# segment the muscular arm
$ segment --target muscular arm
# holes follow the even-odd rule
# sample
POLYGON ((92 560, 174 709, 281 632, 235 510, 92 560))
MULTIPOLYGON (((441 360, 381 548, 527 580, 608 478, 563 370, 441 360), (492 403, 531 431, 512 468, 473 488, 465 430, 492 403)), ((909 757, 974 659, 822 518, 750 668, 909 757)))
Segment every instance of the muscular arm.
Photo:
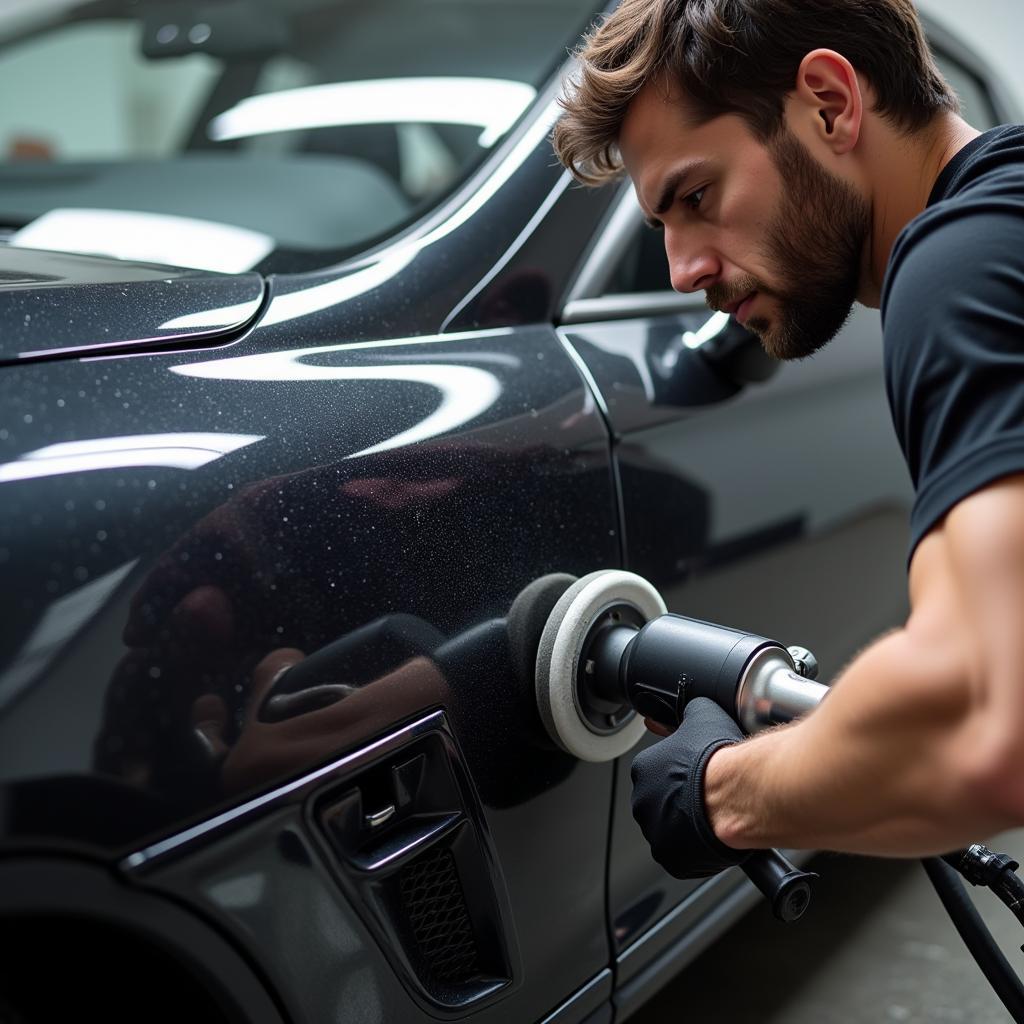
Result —
POLYGON ((709 763, 705 783, 706 804, 716 835, 734 848, 797 847, 900 856, 938 854, 1024 822, 1024 474, 999 481, 959 503, 916 549, 910 575, 912 613, 905 627, 880 639, 855 659, 836 682, 827 700, 803 721, 717 752, 709 763))

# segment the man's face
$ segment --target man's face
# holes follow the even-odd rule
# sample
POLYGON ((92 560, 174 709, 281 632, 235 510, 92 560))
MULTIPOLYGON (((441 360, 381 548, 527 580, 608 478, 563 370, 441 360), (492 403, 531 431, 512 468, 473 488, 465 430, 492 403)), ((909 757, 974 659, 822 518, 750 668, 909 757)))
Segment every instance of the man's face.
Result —
POLYGON ((768 354, 781 359, 799 359, 813 354, 837 334, 849 315, 858 290, 862 256, 870 229, 870 206, 853 187, 821 166, 796 137, 785 130, 767 146, 756 139, 740 116, 726 115, 695 128, 685 119, 685 102, 654 82, 643 89, 629 107, 619 138, 619 148, 646 217, 662 225, 673 287, 680 292, 704 290, 710 307, 729 312, 759 337, 768 354))

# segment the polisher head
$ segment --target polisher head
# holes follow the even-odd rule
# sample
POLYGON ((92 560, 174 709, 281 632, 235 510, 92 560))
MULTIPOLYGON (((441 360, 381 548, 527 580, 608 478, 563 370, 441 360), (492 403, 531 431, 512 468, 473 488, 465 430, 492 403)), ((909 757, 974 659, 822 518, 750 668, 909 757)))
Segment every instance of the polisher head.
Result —
POLYGON ((539 641, 535 672, 536 698, 541 718, 550 736, 563 750, 584 761, 605 762, 623 755, 639 741, 645 730, 643 720, 632 715, 618 728, 597 733, 587 721, 580 704, 577 686, 584 646, 594 624, 612 607, 624 606, 635 611, 643 623, 665 614, 667 609, 659 593, 649 582, 634 574, 616 570, 604 570, 582 577, 566 590, 550 612, 539 641))

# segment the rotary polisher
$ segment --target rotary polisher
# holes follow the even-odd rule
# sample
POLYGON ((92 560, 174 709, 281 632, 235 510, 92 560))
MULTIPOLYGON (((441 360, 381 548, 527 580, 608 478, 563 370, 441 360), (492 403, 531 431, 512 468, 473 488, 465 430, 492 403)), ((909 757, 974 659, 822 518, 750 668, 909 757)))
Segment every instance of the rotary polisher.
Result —
POLYGON ((795 719, 813 709, 828 692, 828 688, 812 679, 818 670, 812 655, 803 648, 785 648, 775 640, 668 613, 658 590, 641 577, 622 571, 599 571, 578 580, 567 588, 549 615, 539 640, 535 675, 538 706, 551 738, 565 750, 584 761, 606 761, 625 753, 644 733, 632 710, 673 729, 680 724, 686 704, 696 697, 708 697, 720 705, 749 734, 795 719))
MULTIPOLYGON (((625 571, 598 571, 580 579, 557 573, 533 581, 518 595, 505 619, 490 620, 447 639, 426 623, 407 615, 388 615, 320 649, 278 677, 259 714, 263 721, 274 721, 339 699, 384 660, 394 662, 420 653, 432 659, 451 682, 477 672, 505 642, 520 683, 531 690, 547 735, 563 751, 586 762, 607 762, 624 755, 646 734, 641 715, 674 729, 680 724, 687 701, 701 695, 713 698, 750 733, 809 711, 828 690, 805 677, 813 660, 805 650, 798 656, 770 640, 667 613, 663 598, 647 580, 625 571)), ((743 869, 767 898, 780 921, 796 921, 809 906, 810 878, 772 850, 749 856, 743 869)))
MULTIPOLYGON (((792 720, 813 709, 829 691, 811 678, 817 673, 813 656, 803 648, 786 648, 770 639, 669 613, 658 591, 644 578, 622 571, 600 571, 579 579, 566 589, 549 614, 538 643, 535 678, 538 708, 550 737, 567 752, 591 763, 611 760, 627 752, 642 737, 645 727, 638 714, 674 729, 681 723, 686 703, 699 696, 716 701, 749 734, 792 720)), ((775 917, 788 922, 801 918, 809 903, 811 874, 801 872, 775 851, 758 851, 743 864, 745 872, 770 901, 775 917)))

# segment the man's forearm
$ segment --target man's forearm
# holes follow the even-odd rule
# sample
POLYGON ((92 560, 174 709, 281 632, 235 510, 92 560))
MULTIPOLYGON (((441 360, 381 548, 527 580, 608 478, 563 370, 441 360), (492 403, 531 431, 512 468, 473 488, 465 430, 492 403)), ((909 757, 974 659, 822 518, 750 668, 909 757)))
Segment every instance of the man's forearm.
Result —
POLYGON ((899 856, 918 856, 945 852, 1015 823, 981 799, 967 769, 976 721, 968 686, 948 653, 901 630, 876 642, 850 665, 824 703, 805 720, 716 753, 709 762, 705 779, 705 799, 710 821, 719 839, 733 848, 794 847, 899 856))

